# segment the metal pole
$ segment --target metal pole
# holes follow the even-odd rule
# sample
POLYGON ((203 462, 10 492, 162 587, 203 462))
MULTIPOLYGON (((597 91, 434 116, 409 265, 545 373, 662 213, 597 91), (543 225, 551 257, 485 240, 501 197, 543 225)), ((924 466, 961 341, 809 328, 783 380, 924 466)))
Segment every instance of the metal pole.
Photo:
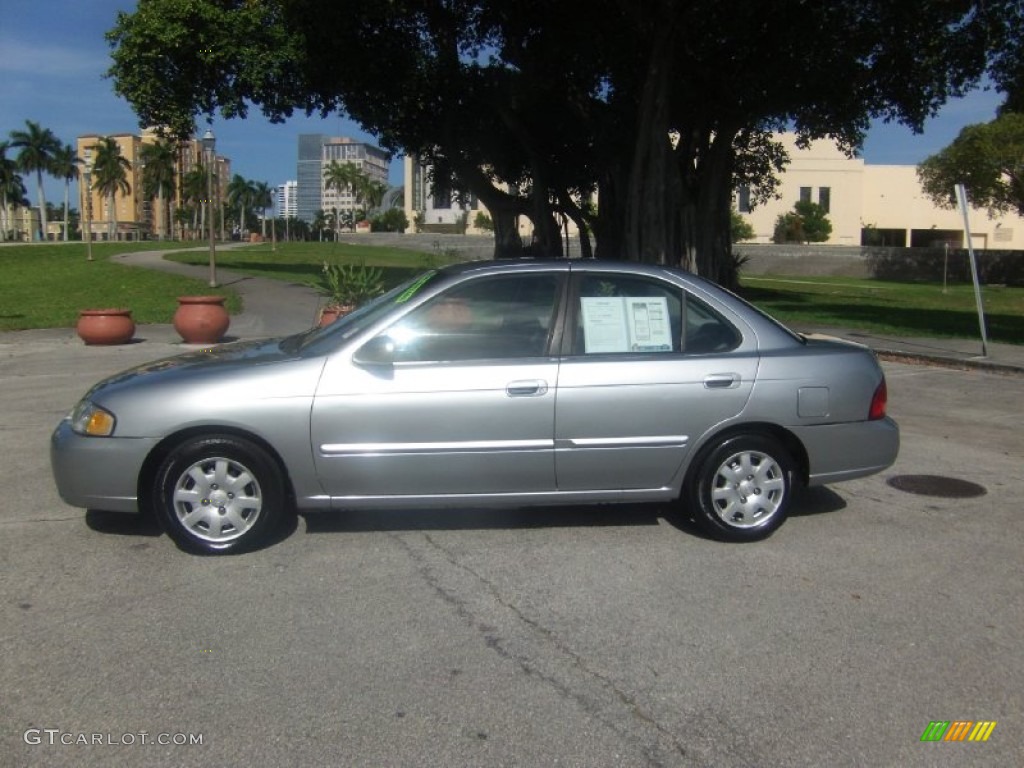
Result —
POLYGON ((208 175, 208 217, 209 239, 209 286, 213 288, 217 287, 216 274, 216 258, 214 208, 213 197, 213 175, 212 158, 208 175))
POLYGON ((217 287, 216 272, 216 256, 214 210, 214 168, 216 160, 215 151, 215 138, 212 131, 208 129, 202 139, 202 145, 208 161, 208 216, 209 238, 209 286, 213 288, 217 287))
POLYGON ((86 210, 87 223, 86 238, 87 261, 93 261, 92 246, 92 217, 91 194, 91 168, 92 154, 91 150, 86 150, 85 155, 85 167, 83 173, 85 183, 84 206, 86 210))
POLYGON ((987 357, 987 334, 985 325, 982 299, 975 255, 969 225, 966 192, 963 184, 956 184, 956 193, 963 217, 975 295, 978 318, 982 342, 982 357, 987 357))

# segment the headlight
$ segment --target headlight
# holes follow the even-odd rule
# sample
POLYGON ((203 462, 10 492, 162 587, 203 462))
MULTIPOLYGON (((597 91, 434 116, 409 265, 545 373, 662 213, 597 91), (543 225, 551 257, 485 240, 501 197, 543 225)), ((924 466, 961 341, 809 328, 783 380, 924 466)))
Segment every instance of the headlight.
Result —
POLYGON ((72 430, 79 434, 89 436, 108 436, 113 433, 116 422, 114 415, 88 400, 82 400, 71 413, 71 422, 72 430))

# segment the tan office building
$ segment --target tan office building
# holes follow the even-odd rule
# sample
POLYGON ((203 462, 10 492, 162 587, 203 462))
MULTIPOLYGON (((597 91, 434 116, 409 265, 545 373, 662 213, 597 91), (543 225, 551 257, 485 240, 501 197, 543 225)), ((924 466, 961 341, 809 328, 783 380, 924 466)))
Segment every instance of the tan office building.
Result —
MULTIPOLYGON (((755 239, 749 242, 770 243, 778 216, 791 211, 798 200, 808 200, 825 206, 833 229, 828 244, 844 245, 881 244, 898 247, 966 247, 963 216, 959 210, 938 208, 924 193, 917 179, 915 165, 875 165, 847 157, 827 141, 814 142, 807 150, 796 149, 794 134, 781 134, 780 138, 786 146, 791 162, 780 176, 779 199, 749 210, 749 195, 741 188, 734 197, 735 206, 755 230, 755 239)), ((971 238, 976 249, 1024 250, 1024 219, 1013 214, 991 218, 985 209, 972 209, 969 216, 971 238)))
MULTIPOLYGON (((126 134, 108 134, 117 144, 122 155, 130 165, 126 173, 128 192, 114 195, 116 230, 110 238, 110 198, 97 191, 91 169, 95 161, 95 145, 105 136, 96 134, 79 135, 76 142, 76 155, 84 162, 80 168, 79 189, 79 209, 84 233, 90 223, 93 240, 136 240, 155 236, 162 232, 174 233, 174 229, 164 220, 168 215, 167 211, 143 194, 143 164, 140 157, 142 145, 156 143, 159 137, 154 130, 146 130, 142 135, 126 134), (86 174, 89 168, 91 195, 86 195, 86 174)), ((202 144, 197 138, 181 143, 179 149, 174 198, 171 209, 182 206, 182 179, 198 165, 202 163, 202 144)), ((230 179, 230 162, 227 158, 217 155, 214 178, 214 201, 222 201, 230 179)))

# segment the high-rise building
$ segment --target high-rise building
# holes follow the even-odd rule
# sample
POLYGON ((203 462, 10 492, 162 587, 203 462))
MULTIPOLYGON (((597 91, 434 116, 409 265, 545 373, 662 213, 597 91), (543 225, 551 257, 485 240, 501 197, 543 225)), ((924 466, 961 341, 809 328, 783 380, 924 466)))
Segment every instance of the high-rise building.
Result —
POLYGON ((276 213, 276 217, 293 218, 297 218, 297 192, 298 182, 295 180, 289 180, 277 187, 275 203, 276 213))
POLYGON ((298 138, 298 153, 296 207, 297 217, 311 223, 319 210, 329 211, 333 208, 351 211, 356 205, 351 192, 324 188, 324 171, 333 162, 354 164, 372 180, 387 184, 388 178, 389 154, 378 147, 346 137, 332 137, 321 134, 300 134, 298 138))

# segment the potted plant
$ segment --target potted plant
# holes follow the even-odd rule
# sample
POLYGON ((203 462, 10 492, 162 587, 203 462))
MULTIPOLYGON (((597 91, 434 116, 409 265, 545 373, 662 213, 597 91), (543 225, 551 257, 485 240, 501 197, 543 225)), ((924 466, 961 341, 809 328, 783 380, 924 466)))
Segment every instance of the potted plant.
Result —
POLYGON ((364 262, 356 265, 333 264, 324 261, 321 270, 320 283, 328 301, 321 311, 319 325, 324 326, 383 293, 384 287, 382 269, 374 267, 367 267, 364 262))

